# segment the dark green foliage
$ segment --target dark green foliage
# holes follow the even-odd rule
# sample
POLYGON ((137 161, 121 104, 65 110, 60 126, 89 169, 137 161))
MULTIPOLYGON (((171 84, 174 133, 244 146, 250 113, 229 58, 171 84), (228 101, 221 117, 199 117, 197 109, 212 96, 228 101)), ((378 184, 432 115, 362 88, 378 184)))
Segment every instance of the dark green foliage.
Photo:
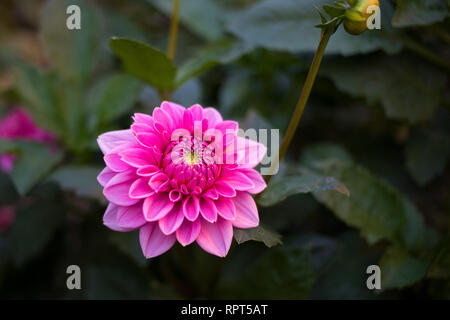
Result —
POLYGON ((188 106, 196 103, 217 108, 225 118, 239 121, 241 128, 276 128, 285 134, 319 40, 321 18, 314 5, 331 18, 340 16, 343 10, 332 7, 332 0, 181 0, 180 22, 175 59, 169 59, 166 52, 172 6, 172 0, 119 1, 4 1, 0 3, 0 117, 19 104, 28 110, 38 125, 54 134, 58 145, 54 149, 36 142, 0 139, 0 152, 17 156, 12 173, 0 172, 0 216, 12 208, 16 215, 10 228, 0 229, 0 298, 123 299, 225 298, 268 299, 351 299, 450 298, 450 176, 449 11, 448 0, 380 0, 382 30, 369 30, 359 36, 348 35, 341 26, 333 35, 296 134, 278 172, 263 193, 255 197, 262 225, 254 229, 234 229, 234 244, 225 260, 209 255, 194 244, 185 248, 177 244, 161 257, 145 260, 139 244, 139 232, 120 233, 107 229, 102 223, 106 202, 96 178, 104 165, 96 140, 101 132, 129 128, 133 112, 150 113, 170 91, 170 100, 188 106), (82 271, 82 291, 66 290, 66 266, 78 264, 82 271), (66 29, 67 4, 78 4, 82 12, 82 30, 66 29), (366 286, 368 265, 380 265, 382 290, 369 291, 366 286), (19 20, 12 12, 20 12, 19 20))

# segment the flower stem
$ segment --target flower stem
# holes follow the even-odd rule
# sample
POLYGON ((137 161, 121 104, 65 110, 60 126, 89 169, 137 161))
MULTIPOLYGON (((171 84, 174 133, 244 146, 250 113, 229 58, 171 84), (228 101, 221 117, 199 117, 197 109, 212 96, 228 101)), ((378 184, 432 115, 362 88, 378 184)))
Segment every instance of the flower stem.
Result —
POLYGON ((450 71, 450 63, 443 59, 432 51, 421 44, 407 37, 401 37, 400 40, 404 46, 413 52, 419 55, 430 62, 433 63, 438 66, 444 68, 448 71, 450 71))
POLYGON ((329 40, 334 30, 330 27, 322 30, 320 41, 311 65, 303 88, 298 102, 283 140, 277 157, 274 164, 272 164, 272 174, 266 175, 266 182, 268 183, 273 175, 273 172, 277 170, 280 162, 287 150, 295 133, 309 97, 318 72, 323 56, 329 40))
POLYGON ((173 6, 171 22, 167 54, 170 60, 173 60, 175 55, 178 30, 178 20, 179 14, 180 0, 174 0, 173 2, 173 6))
MULTIPOLYGON (((175 56, 178 31, 178 21, 180 5, 180 0, 173 0, 173 5, 171 21, 168 44, 167 53, 168 58, 173 61, 175 56)), ((162 90, 159 92, 161 100, 165 101, 170 99, 171 92, 168 90, 162 90)))

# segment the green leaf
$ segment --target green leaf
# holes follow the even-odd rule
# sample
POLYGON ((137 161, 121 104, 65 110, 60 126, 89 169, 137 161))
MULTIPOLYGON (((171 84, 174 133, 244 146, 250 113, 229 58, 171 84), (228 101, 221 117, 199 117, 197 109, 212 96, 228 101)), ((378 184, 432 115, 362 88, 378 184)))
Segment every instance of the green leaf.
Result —
POLYGON ((85 0, 48 0, 42 9, 40 35, 50 61, 55 70, 62 76, 68 79, 73 79, 82 84, 89 78, 97 62, 100 46, 101 26, 99 14, 85 0), (66 21, 69 16, 66 12, 69 5, 79 5, 81 13, 81 30, 69 30, 66 25, 66 21))
MULTIPOLYGON (((144 268, 139 264, 120 248, 112 241, 113 234, 123 234, 111 230, 102 225, 101 218, 102 212, 96 211, 91 213, 92 223, 84 223, 81 238, 87 245, 83 247, 81 258, 79 262, 82 272, 82 289, 80 293, 87 299, 149 299, 151 274, 149 270, 144 268)), ((131 246, 135 248, 139 246, 139 240, 131 246)), ((138 230, 130 234, 137 236, 138 230)), ((123 242, 123 246, 127 245, 123 242)))
POLYGON ((315 170, 322 174, 333 176, 344 184, 350 192, 351 196, 347 197, 339 193, 333 191, 313 192, 316 199, 334 212, 337 217, 349 225, 360 230, 363 237, 371 244, 375 243, 383 239, 387 239, 395 243, 399 243, 410 248, 423 247, 426 243, 427 239, 425 226, 421 215, 410 201, 404 197, 390 184, 372 174, 366 169, 354 163, 343 149, 339 150, 337 146, 323 144, 311 147, 304 152, 301 163, 311 170, 315 170), (327 149, 329 154, 327 157, 327 149))
MULTIPOLYGON (((236 15, 230 22, 228 26, 229 31, 250 44, 276 50, 283 50, 292 52, 315 51, 320 40, 320 30, 314 27, 321 22, 313 6, 330 3, 326 0, 320 0, 313 3, 308 0, 264 0, 255 4, 248 9, 236 15)), ((371 52, 381 49, 390 54, 400 51, 401 46, 386 37, 383 30, 388 30, 389 26, 382 26, 381 30, 371 30, 360 36, 356 37, 348 34, 341 28, 333 35, 326 50, 326 54, 335 54, 352 55, 371 52)), ((382 10, 383 21, 389 17, 392 8, 388 1, 382 1, 382 10)))
POLYGON ((108 34, 116 37, 123 38, 129 38, 144 42, 148 40, 148 36, 147 32, 140 27, 139 21, 138 21, 124 12, 115 11, 114 9, 108 9, 102 6, 102 12, 105 17, 106 27, 108 34))
POLYGON ((19 197, 13 183, 11 179, 7 174, 0 170, 0 206, 6 205, 7 204, 11 204, 18 200, 19 197))
POLYGON ((55 79, 50 74, 42 72, 33 66, 30 65, 18 64, 15 70, 17 90, 22 98, 25 105, 35 121, 41 126, 53 132, 59 133, 64 132, 62 118, 58 105, 57 96, 54 89, 55 85, 55 79))
MULTIPOLYGON (((198 78, 194 78, 189 80, 173 91, 170 98, 174 102, 184 106, 190 106, 199 103, 202 97, 202 86, 198 78)), ((147 113, 151 115, 156 105, 157 106, 161 103, 159 93, 152 87, 146 86, 142 92, 140 97, 140 101, 144 106, 146 114, 147 113)))
POLYGON ((253 74, 247 70, 243 69, 239 71, 229 72, 228 76, 223 80, 219 94, 219 100, 220 110, 223 115, 228 117, 232 114, 233 110, 237 109, 241 110, 240 108, 242 105, 243 101, 248 101, 252 87, 252 82, 253 74))
POLYGON ((142 90, 143 86, 139 80, 127 74, 118 73, 116 74, 108 75, 98 82, 92 89, 89 96, 90 113, 91 117, 90 121, 93 128, 100 128, 123 114, 129 110, 137 99, 142 90))
POLYGON ((200 50, 191 58, 182 64, 177 71, 176 80, 176 87, 180 86, 184 82, 217 65, 222 63, 225 64, 230 62, 249 52, 254 47, 248 44, 240 42, 234 42, 230 40, 222 40, 209 45, 200 50))
MULTIPOLYGON (((180 22, 184 25, 191 31, 199 36, 211 41, 219 39, 224 35, 223 22, 227 12, 219 5, 217 1, 211 0, 180 0, 179 18, 180 22)), ((172 13, 173 1, 161 0, 149 0, 150 3, 159 10, 171 18, 172 13)))
POLYGON ((97 177, 101 170, 101 167, 82 166, 66 165, 55 170, 47 180, 57 182, 63 189, 75 192, 78 196, 82 197, 93 198, 99 200, 103 200, 102 188, 97 181, 97 177))
POLYGON ((104 262, 88 265, 86 269, 86 286, 85 291, 88 299, 103 299, 107 300, 126 299, 149 299, 149 281, 144 271, 129 262, 122 257, 117 257, 115 261, 104 262))
POLYGON ((450 238, 445 238, 431 251, 432 261, 427 273, 427 277, 435 279, 450 279, 450 238))
POLYGON ((134 231, 130 232, 110 232, 109 238, 114 245, 116 245, 119 250, 133 259, 138 265, 142 266, 146 266, 148 263, 148 261, 143 254, 140 246, 139 237, 139 231, 134 231))
POLYGON ((82 139, 85 135, 85 132, 87 128, 86 123, 86 115, 89 111, 85 110, 84 106, 85 102, 84 95, 84 90, 79 86, 74 86, 65 81, 59 81, 55 89, 57 92, 58 106, 62 115, 62 122, 64 130, 61 134, 65 143, 70 149, 79 151, 83 149, 82 139))
POLYGON ((429 262, 425 260, 416 258, 412 256, 406 251, 399 247, 392 246, 387 249, 380 262, 381 276, 381 290, 397 288, 397 289, 412 285, 418 281, 425 277, 429 262))
POLYGON ((20 267, 40 253, 48 244, 54 235, 62 220, 64 212, 60 205, 48 199, 44 200, 39 198, 23 208, 19 209, 15 219, 8 234, 8 242, 12 257, 16 265, 20 267))
POLYGON ((321 241, 317 244, 310 241, 305 243, 304 247, 309 248, 313 261, 319 260, 318 278, 315 282, 313 290, 311 294, 311 299, 328 300, 345 299, 353 300, 382 298, 379 294, 367 289, 366 282, 368 276, 366 272, 368 265, 378 264, 380 253, 375 246, 370 247, 356 232, 348 231, 341 234, 336 237, 317 240, 314 242, 321 241), (322 243, 325 239, 326 243, 322 243))
POLYGON ((0 140, 0 153, 11 153, 20 152, 20 148, 16 141, 10 140, 0 140))
POLYGON ((334 18, 342 15, 345 13, 345 9, 333 6, 326 4, 325 3, 322 7, 327 14, 332 18, 334 18))
MULTIPOLYGON (((171 97, 171 101, 172 101, 184 106, 191 106, 198 103, 202 98, 203 87, 201 83, 198 78, 192 78, 183 84, 174 91, 172 92, 171 97)), ((153 106, 158 105, 159 99, 153 106)))
POLYGON ((380 103, 383 107, 388 118, 399 119, 407 120, 411 123, 415 123, 428 120, 433 116, 441 100, 440 96, 445 86, 446 80, 445 73, 422 61, 407 57, 384 57, 375 56, 337 60, 330 63, 323 63, 320 73, 331 78, 339 89, 355 97, 365 97, 370 104, 380 103))
POLYGON ((5 278, 7 274, 5 271, 7 266, 8 260, 6 256, 6 244, 3 235, 0 235, 0 285, 3 289, 4 286, 5 278))
POLYGON ((269 185, 265 191, 259 196, 257 203, 263 206, 269 206, 274 205, 282 201, 288 197, 295 194, 329 190, 334 190, 348 196, 350 196, 349 192, 345 186, 333 177, 319 175, 312 172, 304 171, 303 174, 290 175, 278 181, 276 181, 269 185))
POLYGON ((333 28, 334 32, 336 32, 336 30, 342 21, 342 17, 335 17, 331 19, 330 20, 320 24, 316 24, 315 27, 323 29, 332 28, 333 28))
POLYGON ((450 137, 442 133, 422 130, 413 134, 408 140, 405 147, 405 151, 406 165, 409 172, 415 181, 422 186, 429 182, 434 178, 443 172, 450 157, 450 137))
POLYGON ((122 60, 125 70, 129 73, 152 85, 161 90, 173 89, 176 70, 175 67, 165 53, 144 43, 124 38, 112 38, 110 41, 110 46, 117 56, 122 60))
POLYGON ((11 147, 10 151, 18 153, 18 157, 15 161, 11 175, 12 180, 16 188, 20 195, 24 195, 47 174, 48 174, 53 167, 62 159, 62 153, 55 151, 50 151, 47 146, 32 142, 22 141, 14 141, 13 147, 11 147))
POLYGON ((314 282, 315 276, 308 251, 297 249, 276 248, 268 251, 255 262, 251 264, 242 276, 235 283, 228 286, 226 297, 230 296, 234 299, 304 299, 308 298, 314 282))
POLYGON ((396 10, 392 22, 393 26, 398 27, 405 27, 423 25, 427 25, 444 20, 445 18, 449 16, 449 7, 445 0, 398 0, 396 10))
POLYGON ((254 241, 263 242, 266 246, 270 248, 277 245, 282 244, 281 235, 275 232, 259 226, 258 227, 247 229, 240 229, 234 228, 234 237, 238 244, 241 244, 245 242, 250 240, 254 241))

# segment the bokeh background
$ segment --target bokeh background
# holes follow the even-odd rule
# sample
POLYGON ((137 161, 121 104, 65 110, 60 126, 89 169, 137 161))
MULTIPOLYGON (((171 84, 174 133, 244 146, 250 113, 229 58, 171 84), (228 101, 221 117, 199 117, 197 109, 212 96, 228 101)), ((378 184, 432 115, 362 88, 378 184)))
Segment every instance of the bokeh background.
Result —
MULTIPOLYGON (((162 256, 148 261, 142 256, 137 232, 123 233, 113 232, 101 224, 106 203, 95 177, 103 167, 102 156, 96 144, 97 135, 108 130, 128 128, 133 112, 149 113, 161 102, 156 88, 126 73, 107 43, 114 36, 140 40, 164 51, 167 47, 172 0, 22 1, 4 0, 0 2, 0 146, 2 168, 0 174, 0 297, 4 299, 117 299, 238 298, 295 299, 357 299, 450 298, 450 166, 450 95, 448 79, 450 64, 449 0, 381 0, 382 30, 369 31, 358 37, 347 35, 342 28, 332 37, 306 110, 279 174, 273 178, 267 192, 258 200, 262 229, 238 233, 228 256, 224 260, 204 253, 196 244, 183 248, 179 244, 162 256), (67 31, 65 9, 70 3, 81 6, 82 31, 67 31), (382 289, 373 291, 366 288, 366 267, 375 264, 382 268, 382 289), (82 270, 82 290, 66 289, 66 267, 75 264, 82 270)), ((172 94, 171 100, 187 106, 197 103, 218 108, 225 118, 238 120, 242 128, 278 128, 282 132, 287 128, 319 38, 319 15, 313 6, 329 2, 320 0, 181 0, 180 23, 175 62, 186 81, 172 94)))

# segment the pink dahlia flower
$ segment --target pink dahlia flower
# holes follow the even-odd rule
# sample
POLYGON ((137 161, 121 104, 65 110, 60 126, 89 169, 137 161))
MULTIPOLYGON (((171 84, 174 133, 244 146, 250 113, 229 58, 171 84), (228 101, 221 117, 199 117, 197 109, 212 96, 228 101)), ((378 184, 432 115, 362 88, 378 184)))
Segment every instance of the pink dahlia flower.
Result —
POLYGON ((194 105, 187 109, 172 102, 163 102, 160 107, 154 109, 152 116, 138 113, 134 115, 131 129, 108 132, 99 136, 98 143, 103 153, 106 167, 98 176, 99 183, 104 187, 103 194, 110 201, 103 218, 104 224, 111 229, 122 232, 140 229, 140 242, 144 255, 149 258, 158 256, 170 249, 177 240, 183 247, 196 241, 202 249, 212 254, 222 257, 226 256, 232 242, 233 228, 249 228, 258 226, 259 220, 257 208, 251 194, 256 194, 265 189, 266 185, 261 175, 254 169, 265 155, 266 149, 263 144, 237 136, 238 122, 223 120, 219 112, 212 108, 204 108, 199 105, 194 105))
MULTIPOLYGON (((16 108, 3 118, 0 121, 0 140, 15 140, 20 139, 33 141, 46 143, 50 145, 54 145, 56 139, 49 133, 37 126, 27 111, 21 108, 16 108)), ((10 154, 0 154, 0 168, 6 172, 11 172, 15 158, 15 156, 10 154)))

